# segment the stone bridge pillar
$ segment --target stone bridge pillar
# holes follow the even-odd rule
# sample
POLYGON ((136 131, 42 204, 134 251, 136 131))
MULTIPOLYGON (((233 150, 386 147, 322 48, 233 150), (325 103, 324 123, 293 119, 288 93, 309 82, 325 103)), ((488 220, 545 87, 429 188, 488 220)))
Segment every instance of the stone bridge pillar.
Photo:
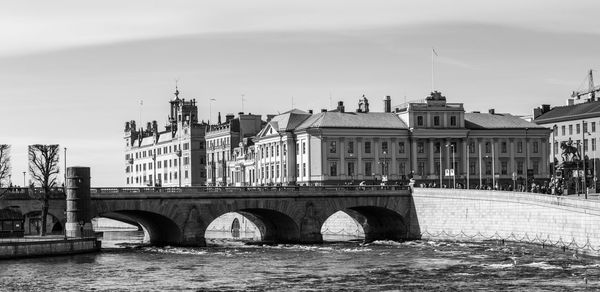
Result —
POLYGON ((94 234, 91 222, 91 209, 90 186, 90 167, 69 167, 66 174, 67 178, 66 185, 66 203, 67 221, 65 226, 66 236, 69 237, 78 237, 91 236, 94 234))

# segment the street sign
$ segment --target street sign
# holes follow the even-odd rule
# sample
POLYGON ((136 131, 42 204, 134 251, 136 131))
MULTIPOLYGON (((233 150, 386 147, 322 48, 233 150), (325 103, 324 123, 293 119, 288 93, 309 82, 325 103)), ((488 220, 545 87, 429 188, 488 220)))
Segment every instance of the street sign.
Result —
POLYGON ((517 176, 516 172, 513 172, 512 175, 512 180, 516 181, 517 180, 517 176))
POLYGON ((449 169, 445 169, 445 176, 449 176, 450 174, 450 170, 449 169))
POLYGON ((450 169, 450 176, 455 176, 454 169, 450 169))

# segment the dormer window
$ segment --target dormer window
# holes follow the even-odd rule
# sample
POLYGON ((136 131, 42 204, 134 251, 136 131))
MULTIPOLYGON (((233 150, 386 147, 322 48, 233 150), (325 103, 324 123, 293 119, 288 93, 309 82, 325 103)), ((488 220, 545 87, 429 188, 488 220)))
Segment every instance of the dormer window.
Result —
POLYGON ((457 121, 456 116, 451 116, 450 119, 450 125, 453 126, 457 126, 457 121))
POLYGON ((434 120, 433 123, 434 121, 434 126, 440 126, 440 116, 434 116, 434 120))
POLYGON ((417 116, 417 126, 423 126, 424 124, 423 120, 423 116, 417 116))

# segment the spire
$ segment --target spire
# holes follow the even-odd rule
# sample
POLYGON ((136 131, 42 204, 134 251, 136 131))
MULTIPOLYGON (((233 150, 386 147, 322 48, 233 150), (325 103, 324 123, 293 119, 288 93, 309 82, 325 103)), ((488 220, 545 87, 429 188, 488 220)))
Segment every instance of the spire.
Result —
POLYGON ((176 98, 176 100, 180 98, 178 98, 179 93, 178 88, 178 80, 176 80, 176 90, 174 94, 176 98))

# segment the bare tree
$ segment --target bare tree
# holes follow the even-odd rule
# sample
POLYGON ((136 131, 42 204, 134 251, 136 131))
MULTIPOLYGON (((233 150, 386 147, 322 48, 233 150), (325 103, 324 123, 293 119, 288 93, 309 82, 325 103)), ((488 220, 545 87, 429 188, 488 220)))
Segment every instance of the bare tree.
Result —
POLYGON ((8 178, 11 172, 10 154, 11 146, 6 144, 0 144, 0 187, 1 187, 6 184, 2 183, 7 181, 6 185, 9 185, 8 178))
MULTIPOLYGON (((3 182, 8 181, 11 179, 6 179, 10 177, 11 170, 10 151, 11 148, 10 145, 4 144, 0 144, 0 189, 4 185, 3 182)), ((3 189, 5 190, 0 190, 0 199, 2 199, 7 192, 8 194, 8 189, 3 189)), ((7 182, 6 185, 10 185, 10 182, 7 182)))
POLYGON ((35 144, 28 147, 29 168, 29 172, 32 179, 32 183, 41 187, 43 191, 39 194, 31 194, 40 201, 42 205, 41 216, 41 222, 40 235, 42 236, 46 235, 46 228, 50 194, 51 189, 56 186, 59 172, 59 145, 55 144, 51 145, 45 145, 35 144))

